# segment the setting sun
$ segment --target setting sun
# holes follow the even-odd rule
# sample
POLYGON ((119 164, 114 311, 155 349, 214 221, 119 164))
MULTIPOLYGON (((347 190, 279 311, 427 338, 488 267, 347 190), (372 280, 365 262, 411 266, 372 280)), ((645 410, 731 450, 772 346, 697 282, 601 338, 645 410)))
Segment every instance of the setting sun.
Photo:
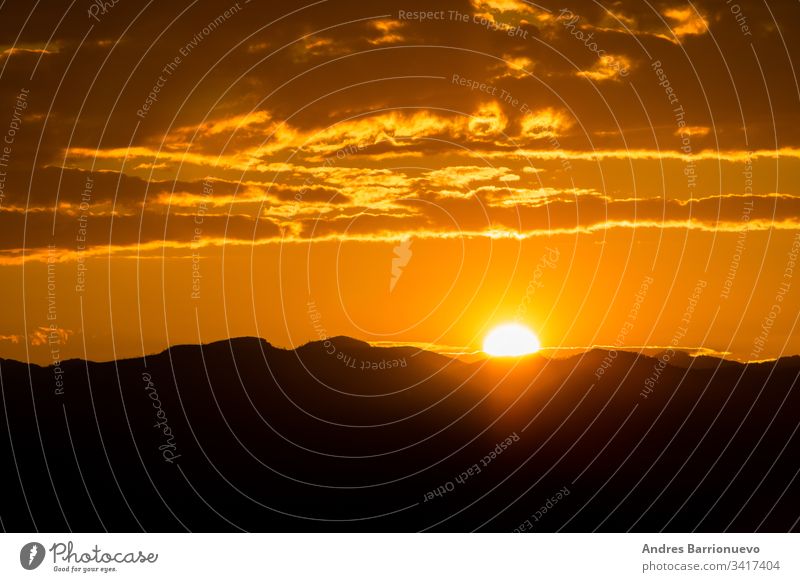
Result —
POLYGON ((528 328, 523 325, 514 323, 497 326, 485 337, 483 345, 483 351, 488 354, 494 356, 520 356, 535 353, 540 349, 540 342, 536 335, 528 328))

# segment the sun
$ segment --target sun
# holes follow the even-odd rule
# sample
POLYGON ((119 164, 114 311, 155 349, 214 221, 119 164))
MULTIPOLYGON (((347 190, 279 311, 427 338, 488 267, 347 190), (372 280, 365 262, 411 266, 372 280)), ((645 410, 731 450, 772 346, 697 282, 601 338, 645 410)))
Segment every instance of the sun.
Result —
POLYGON ((530 329, 523 325, 516 323, 510 323, 497 326, 485 337, 483 345, 483 351, 492 356, 521 356, 537 352, 541 347, 539 339, 530 329))

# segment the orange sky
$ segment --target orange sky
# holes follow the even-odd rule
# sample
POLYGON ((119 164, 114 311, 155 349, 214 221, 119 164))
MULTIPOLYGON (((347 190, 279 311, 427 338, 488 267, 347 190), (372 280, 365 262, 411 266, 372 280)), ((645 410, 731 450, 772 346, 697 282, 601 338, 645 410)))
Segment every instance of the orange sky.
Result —
POLYGON ((0 40, 0 268, 2 272, 0 356, 46 363, 55 358, 109 359, 159 351, 170 345, 257 334, 282 347, 340 334, 371 341, 421 344, 447 350, 475 351, 491 325, 517 319, 528 324, 548 347, 677 346, 748 360, 800 353, 795 327, 800 305, 800 281, 794 278, 800 205, 799 87, 791 66, 798 58, 797 5, 740 0, 740 14, 721 2, 654 2, 564 3, 510 0, 358 3, 329 0, 311 5, 251 1, 140 7, 121 3, 90 16, 85 10, 2 6, 0 40))

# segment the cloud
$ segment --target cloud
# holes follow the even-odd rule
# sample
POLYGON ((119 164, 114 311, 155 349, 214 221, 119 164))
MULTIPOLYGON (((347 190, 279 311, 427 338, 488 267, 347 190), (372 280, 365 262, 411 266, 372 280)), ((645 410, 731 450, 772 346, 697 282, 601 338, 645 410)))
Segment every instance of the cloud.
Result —
POLYGON ((694 6, 686 5, 688 6, 671 8, 664 11, 664 15, 671 20, 671 27, 672 33, 679 38, 692 35, 701 35, 708 32, 708 21, 694 6))
POLYGON ((500 13, 507 12, 531 13, 535 11, 532 6, 520 0, 471 0, 471 4, 475 10, 484 11, 488 11, 500 13))
POLYGON ((575 74, 595 81, 620 80, 628 75, 632 65, 630 59, 620 55, 603 54, 598 60, 591 69, 584 71, 579 71, 575 74))
POLYGON ((562 111, 551 108, 544 109, 529 113, 522 117, 520 124, 520 136, 537 139, 548 137, 557 137, 573 126, 573 121, 562 111))
MULTIPOLYGON (((263 242, 306 237, 306 220, 320 219, 333 236, 344 236, 341 225, 359 216, 364 236, 399 231, 453 232, 442 216, 405 201, 484 203, 499 229, 514 227, 514 213, 547 221, 546 211, 558 217, 557 228, 590 228, 606 219, 591 213, 609 204, 619 225, 632 220, 632 208, 590 193, 604 191, 602 182, 585 168, 591 163, 621 160, 640 170, 636 162, 707 161, 709 165, 775 158, 793 177, 800 144, 797 132, 785 129, 775 136, 772 115, 781 127, 792 128, 799 117, 792 91, 774 92, 769 101, 753 81, 761 74, 738 30, 723 27, 727 8, 711 1, 659 3, 658 11, 643 3, 585 4, 578 27, 606 52, 602 57, 555 20, 557 16, 522 0, 449 0, 436 9, 491 15, 492 21, 524 26, 530 38, 516 38, 472 21, 401 22, 394 3, 311 3, 289 16, 284 5, 248 5, 190 52, 167 82, 145 120, 135 115, 163 70, 203 27, 231 5, 228 1, 202 3, 176 19, 177 7, 149 10, 137 18, 138 8, 120 3, 84 40, 86 13, 58 16, 38 10, 24 27, 29 11, 19 7, 3 9, 4 98, 8 103, 21 87, 31 88, 31 99, 14 152, 0 218, 2 252, 21 257, 22 232, 31 252, 53 241, 68 253, 74 248, 80 200, 88 175, 93 177, 89 227, 92 248, 132 249, 138 244, 180 245, 190 238, 194 213, 206 204, 209 241, 249 240, 259 219, 263 242), (693 154, 683 154, 665 95, 645 61, 648 53, 662 61, 692 119, 683 132, 693 137, 693 154), (470 91, 449 81, 455 71, 498 88, 498 96, 470 91), (730 79, 706 74, 721 70, 720 52, 737 65, 730 79), (629 67, 637 99, 620 80, 615 63, 629 67), (592 221, 577 225, 566 216, 583 204, 592 221), (586 162, 571 177, 550 161, 586 162), (214 179, 213 195, 203 195, 203 179, 214 179), (581 185, 570 191, 562 182, 573 176, 581 185), (687 54, 700 77, 688 75, 687 54), (744 150, 743 126, 753 153, 744 150), (513 96, 513 103, 498 97, 502 90, 513 96)), ((759 38, 759 59, 765 64, 785 61, 787 49, 774 34, 759 38)), ((456 208, 470 232, 484 232, 478 211, 456 208)), ((772 19, 761 6, 747 5, 756 32, 772 19)), ((794 79, 777 67, 765 67, 772 83, 793 87, 794 79)), ((792 22, 793 9, 783 4, 771 7, 778 22, 792 22)), ((793 221, 789 199, 778 198, 778 221, 793 221)), ((678 203, 666 219, 680 225, 687 219, 678 203)), ((704 214, 700 222, 713 229, 713 216, 704 214)), ((614 196, 634 198, 630 188, 614 196)))
POLYGON ((529 77, 534 68, 534 62, 529 57, 522 55, 516 56, 512 54, 505 54, 503 57, 503 63, 497 65, 498 74, 491 78, 495 81, 502 80, 507 78, 522 79, 529 77))
MULTIPOLYGON (((241 246, 330 241, 387 241, 405 237, 450 239, 459 237, 512 238, 523 239, 547 235, 590 234, 613 229, 681 229, 725 234, 739 232, 744 228, 754 231, 800 228, 800 197, 781 193, 753 194, 730 193, 686 199, 654 197, 619 198, 587 188, 524 187, 496 180, 506 169, 483 173, 477 168, 462 168, 452 173, 466 176, 459 195, 441 195, 434 184, 448 179, 444 173, 408 178, 416 185, 414 197, 374 198, 369 205, 346 199, 339 203, 289 200, 265 206, 262 215, 203 212, 163 214, 152 212, 134 216, 95 217, 87 224, 90 235, 86 251, 79 251, 75 243, 76 222, 58 218, 55 238, 31 236, 27 250, 16 247, 17 233, 23 224, 20 216, 14 224, 5 217, 0 222, 0 264, 10 265, 30 261, 46 261, 52 254, 45 245, 56 244, 60 262, 107 255, 140 259, 157 253, 232 245, 241 246), (750 205, 744 220, 744 204, 750 205)), ((25 218, 31 230, 38 231, 37 221, 51 222, 49 212, 25 218)))
POLYGON ((499 152, 480 152, 487 157, 506 157, 511 153, 527 159, 552 159, 585 160, 593 161, 607 159, 636 160, 677 160, 688 161, 711 160, 731 162, 744 162, 748 160, 769 159, 800 159, 800 148, 787 147, 774 150, 704 150, 687 154, 678 150, 666 149, 661 150, 645 149, 614 150, 606 149, 600 149, 591 151, 569 150, 533 150, 519 149, 512 152, 505 151, 499 152))
POLYGON ((58 52, 57 47, 52 47, 49 49, 42 47, 21 47, 18 46, 6 48, 0 47, 0 61, 11 58, 13 56, 33 56, 37 58, 41 57, 43 55, 51 55, 58 52))
POLYGON ((377 46, 402 42, 406 40, 400 32, 406 25, 406 23, 390 19, 382 19, 370 22, 370 26, 376 30, 379 34, 378 38, 368 38, 368 42, 372 45, 377 46))
POLYGON ((66 344, 70 336, 75 334, 72 330, 64 329, 56 326, 50 327, 40 326, 29 334, 30 345, 36 347, 46 345, 50 343, 66 344))
POLYGON ((674 135, 679 136, 684 135, 692 137, 705 137, 711 133, 711 128, 706 126, 687 126, 680 128, 676 129, 674 135))

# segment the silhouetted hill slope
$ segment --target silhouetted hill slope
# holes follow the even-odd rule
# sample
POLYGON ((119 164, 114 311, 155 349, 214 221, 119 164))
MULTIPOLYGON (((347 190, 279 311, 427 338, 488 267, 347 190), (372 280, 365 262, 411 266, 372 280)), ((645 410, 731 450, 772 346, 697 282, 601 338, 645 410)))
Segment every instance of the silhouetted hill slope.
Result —
POLYGON ((200 346, 176 346, 158 355, 103 363, 63 362, 59 370, 0 359, 0 462, 3 468, 2 526, 9 531, 181 531, 185 530, 318 531, 494 530, 573 531, 779 531, 796 530, 800 509, 798 435, 800 400, 796 386, 800 363, 797 358, 747 366, 732 362, 661 366, 658 359, 630 353, 595 350, 559 361, 536 357, 465 362, 408 347, 376 348, 349 338, 337 337, 285 351, 257 338, 241 338, 200 346), (63 394, 57 393, 56 380, 63 381, 63 394))
POLYGON ((665 350, 658 353, 653 356, 657 359, 662 359, 674 367, 699 369, 703 368, 708 369, 715 369, 721 367, 734 366, 739 365, 737 362, 704 355, 692 355, 684 351, 676 350, 669 352, 665 350))

